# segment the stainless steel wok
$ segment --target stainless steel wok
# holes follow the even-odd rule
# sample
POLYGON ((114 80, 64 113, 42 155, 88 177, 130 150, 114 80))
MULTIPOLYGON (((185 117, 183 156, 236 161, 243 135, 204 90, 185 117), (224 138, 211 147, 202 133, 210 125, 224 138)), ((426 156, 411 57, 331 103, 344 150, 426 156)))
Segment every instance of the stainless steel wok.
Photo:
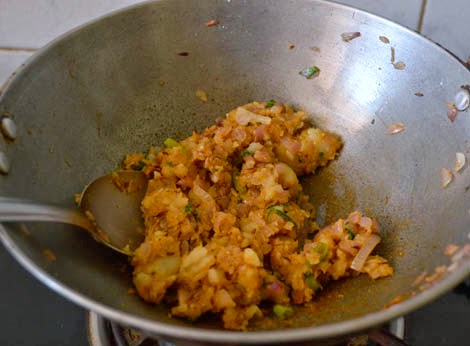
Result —
POLYGON ((125 153, 144 150, 150 145, 159 145, 165 137, 184 138, 195 128, 202 129, 235 106, 254 100, 277 99, 308 111, 314 124, 340 135, 346 143, 338 160, 303 182, 328 223, 356 208, 378 218, 383 227, 383 242, 379 250, 394 266, 396 275, 374 282, 363 276, 333 284, 314 302, 315 315, 302 308, 291 323, 270 331, 228 332, 208 322, 192 324, 169 318, 167 307, 149 305, 127 291, 132 286, 127 259, 96 243, 83 231, 69 226, 50 224, 5 224, 0 227, 0 237, 5 246, 24 267, 53 290, 82 306, 123 324, 137 327, 152 335, 187 344, 251 344, 325 342, 377 326, 426 304, 464 279, 470 272, 468 257, 461 260, 439 280, 422 292, 411 284, 424 270, 431 274, 436 266, 451 263, 442 251, 449 242, 463 246, 468 240, 470 215, 469 168, 464 169, 445 190, 440 187, 440 169, 454 167, 456 152, 469 152, 470 120, 468 112, 461 112, 452 124, 446 116, 446 102, 452 102, 461 85, 470 84, 470 72, 455 57, 423 37, 391 22, 358 10, 320 0, 196 1, 170 0, 145 3, 107 16, 63 36, 34 55, 5 88, 0 99, 0 111, 11 116, 18 125, 19 135, 15 142, 2 141, 1 148, 12 161, 11 172, 0 179, 0 194, 72 205, 74 195, 90 180, 116 168, 125 153), (318 77, 308 80, 297 73, 302 69, 313 64, 322 69, 318 77), (394 136, 386 135, 387 127, 392 122, 404 123, 407 130, 394 136), (385 305, 398 295, 409 296, 413 290, 417 294, 387 309, 385 305), (403 61, 407 67, 400 71, 391 64, 391 46, 395 49, 395 61, 403 61), (362 36, 345 43, 340 36, 346 32, 360 32, 362 36), (205 91, 210 99, 204 103, 194 95, 197 88, 205 91), (58 260, 50 263, 42 253, 45 248, 51 250, 58 260), (218 18, 220 25, 206 27, 205 23, 218 18), (391 44, 380 41, 378 36, 386 36, 391 44))

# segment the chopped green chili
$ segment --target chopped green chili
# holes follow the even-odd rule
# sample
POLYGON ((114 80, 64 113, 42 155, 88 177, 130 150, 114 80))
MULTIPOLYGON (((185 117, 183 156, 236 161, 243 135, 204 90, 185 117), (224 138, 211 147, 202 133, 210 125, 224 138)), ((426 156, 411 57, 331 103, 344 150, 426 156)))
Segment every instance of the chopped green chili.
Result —
POLYGON ((314 75, 320 72, 320 70, 317 66, 313 66, 311 67, 307 67, 300 71, 299 74, 307 78, 307 79, 311 79, 314 75))
POLYGON ((272 206, 268 208, 268 212, 267 216, 268 220, 272 212, 280 216, 286 220, 290 222, 297 228, 297 225, 295 221, 287 214, 282 210, 282 206, 276 205, 277 206, 272 206))
POLYGON ((274 106, 276 102, 276 101, 272 99, 268 101, 265 107, 266 108, 270 108, 274 106))
POLYGON ((133 169, 137 171, 141 171, 145 166, 146 165, 145 162, 141 161, 139 161, 139 162, 136 166, 135 165, 133 169))
POLYGON ((248 155, 252 155, 255 154, 251 151, 247 149, 243 150, 240 154, 241 157, 244 157, 248 155))
POLYGON ((166 138, 164 142, 164 146, 167 148, 172 148, 181 146, 181 144, 174 139, 172 138, 166 138))
POLYGON ((284 319, 290 317, 294 312, 292 308, 288 306, 285 306, 277 304, 273 306, 273 311, 276 316, 282 319, 284 319))
POLYGON ((349 239, 352 240, 354 239, 356 235, 352 232, 353 231, 348 230, 346 232, 349 239))
POLYGON ((240 184, 238 180, 238 176, 241 174, 237 171, 234 171, 232 174, 232 179, 235 190, 239 193, 242 194, 246 193, 246 191, 247 191, 245 187, 241 185, 240 184))
POLYGON ((315 251, 320 254, 320 261, 323 261, 326 257, 328 253, 328 244, 320 242, 314 247, 314 251, 315 251))
POLYGON ((305 275, 305 281, 308 287, 315 291, 322 289, 323 289, 322 285, 310 274, 306 274, 308 275, 305 275))
POLYGON ((322 161, 324 157, 324 153, 323 152, 319 152, 319 157, 320 161, 322 161))

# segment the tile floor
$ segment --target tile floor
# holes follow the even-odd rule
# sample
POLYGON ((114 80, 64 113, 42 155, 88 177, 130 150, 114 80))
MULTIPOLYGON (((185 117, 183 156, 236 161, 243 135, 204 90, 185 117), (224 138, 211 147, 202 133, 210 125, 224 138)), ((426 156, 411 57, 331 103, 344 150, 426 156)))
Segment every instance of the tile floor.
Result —
MULTIPOLYGON (((34 51, 61 34, 71 29, 109 12, 140 2, 139 0, 66 0, 62 1, 50 0, 0 0, 0 86, 5 81, 15 68, 25 61, 34 51)), ((465 62, 470 55, 470 41, 465 33, 470 31, 470 5, 468 0, 401 0, 337 0, 338 2, 357 7, 370 12, 383 16, 422 33, 452 51, 465 62)))

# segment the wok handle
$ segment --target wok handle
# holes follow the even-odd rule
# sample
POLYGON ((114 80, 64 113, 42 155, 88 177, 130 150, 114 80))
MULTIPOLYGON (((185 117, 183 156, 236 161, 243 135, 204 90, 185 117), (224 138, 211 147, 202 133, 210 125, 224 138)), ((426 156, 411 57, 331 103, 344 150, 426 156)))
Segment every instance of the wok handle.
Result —
POLYGON ((70 224, 83 228, 92 232, 94 231, 94 227, 91 221, 79 209, 75 210, 71 208, 66 208, 52 205, 42 204, 18 198, 14 198, 0 197, 0 222, 14 222, 29 221, 50 222, 54 222, 70 224))
POLYGON ((369 338, 376 343, 381 346, 411 346, 403 340, 397 337, 386 330, 382 329, 375 329, 377 330, 373 330, 368 333, 369 338))

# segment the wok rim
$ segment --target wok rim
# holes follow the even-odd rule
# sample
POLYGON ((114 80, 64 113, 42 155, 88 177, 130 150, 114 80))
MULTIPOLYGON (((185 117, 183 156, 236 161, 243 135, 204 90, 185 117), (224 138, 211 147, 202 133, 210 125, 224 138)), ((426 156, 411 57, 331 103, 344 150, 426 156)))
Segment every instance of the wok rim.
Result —
MULTIPOLYGON (((424 291, 389 308, 344 321, 294 329, 242 332, 234 331, 206 329, 174 325, 142 317, 113 308, 98 302, 76 291, 51 275, 41 268, 17 246, 14 240, 9 236, 4 224, 0 224, 0 240, 8 251, 17 261, 24 268, 47 287, 74 303, 88 310, 93 311, 104 317, 124 325, 138 328, 155 336, 183 339, 220 344, 220 342, 242 344, 273 344, 324 339, 338 337, 363 331, 383 324, 393 319, 404 315, 429 303, 460 283, 470 274, 470 261, 466 261, 460 265, 444 279, 437 282, 424 291)), ((7 96, 10 88, 29 70, 34 68, 35 63, 50 50, 64 41, 104 20, 138 8, 147 6, 151 3, 173 1, 171 0, 148 0, 112 11, 76 27, 59 36, 35 52, 19 67, 12 74, 1 88, 0 100, 7 96)), ((470 73, 469 69, 461 59, 447 49, 430 39, 411 29, 377 15, 349 6, 326 0, 307 0, 307 1, 355 11, 366 15, 389 26, 397 28, 443 51, 453 59, 459 63, 470 73)))

